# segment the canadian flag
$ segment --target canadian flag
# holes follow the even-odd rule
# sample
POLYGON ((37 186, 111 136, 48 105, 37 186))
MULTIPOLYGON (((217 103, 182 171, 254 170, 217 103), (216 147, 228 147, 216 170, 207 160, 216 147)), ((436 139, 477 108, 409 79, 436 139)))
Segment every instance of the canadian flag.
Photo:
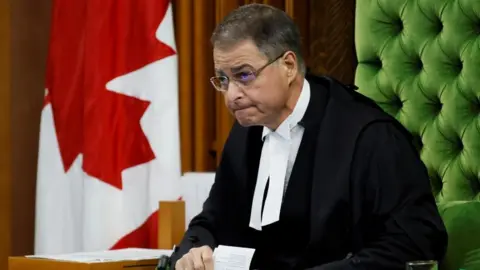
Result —
POLYGON ((175 200, 179 197, 180 161, 179 136, 177 62, 171 4, 166 0, 53 0, 51 35, 47 68, 46 94, 42 113, 38 168, 36 205, 35 254, 51 254, 135 247, 155 248, 157 244, 157 213, 159 200, 175 200))

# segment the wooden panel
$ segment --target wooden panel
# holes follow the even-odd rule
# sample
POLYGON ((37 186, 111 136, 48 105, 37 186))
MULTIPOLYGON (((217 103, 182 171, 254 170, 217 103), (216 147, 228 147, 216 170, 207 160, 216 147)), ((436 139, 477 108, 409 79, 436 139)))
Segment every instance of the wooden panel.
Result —
POLYGON ((213 121, 215 113, 215 93, 208 79, 213 76, 212 48, 209 38, 215 27, 215 19, 214 0, 205 0, 203 1, 194 1, 193 7, 194 11, 193 13, 194 23, 193 29, 194 39, 193 67, 194 73, 193 87, 194 105, 194 137, 197 142, 195 144, 195 158, 194 167, 195 171, 206 171, 215 166, 215 161, 211 154, 211 149, 215 134, 215 125, 213 121))
POLYGON ((0 269, 7 269, 7 255, 23 255, 33 253, 36 167, 38 146, 40 113, 44 94, 45 63, 48 41, 50 1, 20 0, 10 2, 1 0, 0 6, 0 60, 0 123, 0 260, 0 269))
POLYGON ((310 2, 310 9, 312 13, 310 17, 310 55, 311 61, 310 66, 313 73, 329 75, 334 77, 344 83, 352 84, 354 80, 354 73, 356 65, 356 58, 354 48, 354 20, 355 0, 316 0, 310 2))
POLYGON ((223 94, 217 92, 216 97, 216 107, 217 111, 216 118, 216 137, 213 144, 212 148, 213 148, 216 154, 215 155, 217 163, 217 166, 220 161, 222 150, 223 152, 223 147, 228 136, 231 128, 234 122, 234 118, 228 110, 225 105, 223 94))
POLYGON ((159 201, 158 228, 158 249, 171 249, 175 245, 179 245, 183 237, 185 230, 186 223, 185 222, 185 201, 159 201))
MULTIPOLYGON (((216 154, 215 156, 216 158, 217 164, 219 163, 224 144, 227 138, 232 125, 233 125, 234 119, 228 110, 225 105, 223 94, 219 93, 216 93, 216 98, 215 102, 216 110, 216 118, 215 116, 216 124, 216 136, 212 147, 216 154)), ((219 24, 227 14, 242 4, 242 1, 238 0, 216 0, 216 24, 219 24)))
POLYGON ((10 6, 8 0, 0 0, 0 90, 0 269, 7 269, 8 265, 8 257, 11 251, 11 161, 11 145, 10 122, 11 103, 10 92, 11 87, 10 84, 10 19, 10 6))
POLYGON ((194 121, 193 106, 194 106, 192 93, 193 85, 193 71, 191 68, 193 60, 193 38, 191 31, 193 24, 193 15, 192 10, 193 4, 191 0, 173 0, 174 19, 176 30, 176 41, 178 57, 179 73, 179 97, 181 150, 182 170, 184 172, 193 171, 194 151, 194 138, 193 125, 194 121))
POLYGON ((208 171, 215 166, 215 157, 212 153, 212 145, 215 135, 215 94, 208 79, 213 75, 213 63, 211 59, 212 49, 209 40, 211 34, 215 26, 215 15, 214 0, 197 1, 189 0, 174 0, 173 4, 177 45, 179 61, 180 121, 182 165, 182 171, 208 171))
POLYGON ((224 17, 230 12, 244 3, 248 3, 247 0, 241 1, 243 0, 217 0, 215 1, 216 13, 216 19, 215 23, 217 24, 221 22, 224 17))
POLYGON ((276 7, 280 9, 283 9, 284 7, 284 0, 244 0, 245 5, 246 4, 255 3, 267 4, 276 7))
POLYGON ((285 4, 285 0, 265 0, 261 1, 257 1, 261 3, 270 5, 280 9, 284 10, 285 4))
POLYGON ((11 254, 16 255, 32 254, 34 244, 35 194, 40 118, 44 96, 45 82, 46 59, 48 47, 50 20, 51 0, 16 0, 11 2, 12 16, 11 20, 12 52, 11 96, 12 102, 11 126, 12 140, 12 172, 14 181, 12 183, 12 234, 13 238, 11 254))
POLYGON ((288 15, 292 17, 299 29, 302 40, 302 51, 306 65, 310 66, 309 56, 310 52, 309 45, 310 47, 310 23, 309 1, 303 1, 285 0, 285 11, 288 15))

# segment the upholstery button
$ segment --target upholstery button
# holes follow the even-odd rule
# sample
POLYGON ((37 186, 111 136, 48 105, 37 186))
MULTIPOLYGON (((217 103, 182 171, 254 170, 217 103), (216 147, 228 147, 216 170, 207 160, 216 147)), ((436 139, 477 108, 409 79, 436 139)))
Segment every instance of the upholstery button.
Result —
POLYGON ((435 111, 436 115, 439 115, 443 107, 443 105, 440 100, 438 100, 434 103, 435 111))
POLYGON ((379 57, 375 57, 377 58, 373 59, 370 61, 368 62, 372 65, 380 69, 381 67, 382 69, 383 64, 380 58, 379 57))
POLYGON ((422 60, 418 57, 414 62, 416 68, 419 72, 423 70, 423 64, 422 60))
POLYGON ((472 104, 471 109, 472 107, 472 113, 475 114, 480 114, 480 99, 475 99, 472 104))
POLYGON ((399 18, 393 22, 394 29, 396 34, 400 34, 403 30, 404 28, 403 21, 399 18))
POLYGON ((468 179, 470 179, 470 184, 472 188, 472 193, 475 194, 480 193, 480 178, 477 179, 476 177, 472 177, 468 179))
POLYGON ((461 138, 457 138, 457 140, 455 144, 456 146, 456 150, 459 152, 461 152, 464 148, 463 142, 462 142, 461 138))
POLYGON ((439 34, 443 31, 444 26, 440 18, 437 18, 436 27, 438 35, 439 34))
POLYGON ((455 69, 456 74, 460 74, 463 68, 463 63, 461 59, 458 59, 453 65, 454 67, 454 71, 455 69))
POLYGON ((474 26, 474 33, 479 34, 480 34, 480 21, 478 22, 476 22, 474 26))
POLYGON ((421 136, 417 135, 415 135, 411 134, 413 135, 412 142, 412 143, 417 151, 420 152, 422 150, 423 146, 423 144, 421 136))
POLYGON ((395 107, 395 113, 397 113, 401 110, 403 106, 403 102, 401 100, 398 96, 396 96, 392 97, 392 99, 391 104, 394 109, 395 107))
POLYGON ((442 178, 441 177, 438 173, 437 171, 433 171, 435 172, 431 173, 430 177, 432 188, 434 193, 437 194, 442 190, 443 186, 442 178))

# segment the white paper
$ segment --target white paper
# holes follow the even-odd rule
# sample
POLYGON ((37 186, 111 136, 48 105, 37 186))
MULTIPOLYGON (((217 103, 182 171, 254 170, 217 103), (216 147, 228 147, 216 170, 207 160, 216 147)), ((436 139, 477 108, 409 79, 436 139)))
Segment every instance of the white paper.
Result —
POLYGON ((255 249, 228 246, 224 246, 220 245, 214 251, 213 258, 214 256, 214 270, 249 270, 250 268, 251 261, 254 255, 255 249))
POLYGON ((90 252, 85 252, 65 254, 49 255, 32 255, 26 257, 32 258, 36 258, 56 260, 63 261, 75 262, 90 263, 109 262, 118 261, 139 260, 154 259, 159 259, 163 255, 171 256, 172 250, 147 249, 135 248, 128 248, 126 249, 110 250, 106 251, 90 252))

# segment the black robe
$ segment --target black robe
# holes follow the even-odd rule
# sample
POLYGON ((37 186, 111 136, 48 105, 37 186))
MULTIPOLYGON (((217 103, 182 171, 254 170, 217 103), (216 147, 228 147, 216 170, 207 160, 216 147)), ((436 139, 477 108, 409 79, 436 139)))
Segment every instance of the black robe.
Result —
POLYGON ((262 145, 262 127, 243 127, 235 123, 225 144, 221 161, 216 173, 215 181, 201 213, 192 220, 180 245, 171 257, 172 265, 192 247, 226 245, 256 248, 252 268, 269 269, 314 269, 318 270, 337 269, 404 269, 406 261, 421 260, 441 260, 446 252, 447 235, 432 193, 427 172, 411 142, 411 135, 397 121, 384 112, 373 102, 353 90, 328 77, 307 76, 311 90, 311 98, 305 115, 300 123, 305 127, 305 132, 286 192, 279 222, 259 232, 249 228, 250 212, 262 145))

